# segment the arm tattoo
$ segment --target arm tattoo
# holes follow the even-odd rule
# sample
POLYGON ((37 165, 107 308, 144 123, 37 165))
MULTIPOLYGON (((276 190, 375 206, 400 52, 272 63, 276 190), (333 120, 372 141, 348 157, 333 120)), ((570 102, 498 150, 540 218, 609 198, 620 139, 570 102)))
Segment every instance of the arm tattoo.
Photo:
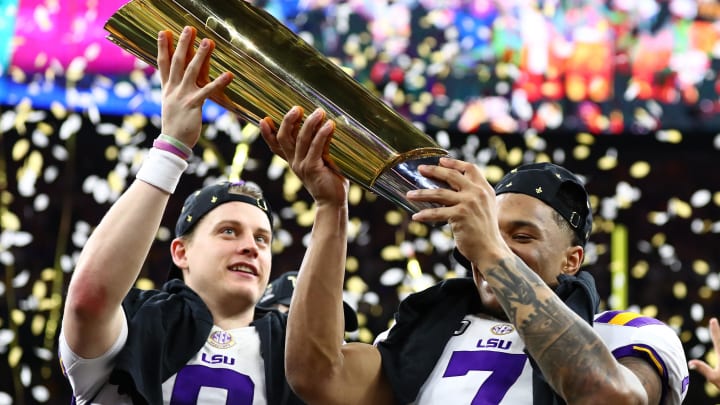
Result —
POLYGON ((598 386, 598 378, 612 378, 606 373, 616 367, 614 359, 601 340, 592 330, 590 326, 577 317, 533 271, 518 257, 510 259, 502 259, 496 266, 486 269, 483 273, 486 280, 492 287, 498 300, 509 319, 517 328, 524 340, 527 349, 538 364, 549 383, 567 398, 578 398, 574 395, 592 395, 593 389, 598 386))

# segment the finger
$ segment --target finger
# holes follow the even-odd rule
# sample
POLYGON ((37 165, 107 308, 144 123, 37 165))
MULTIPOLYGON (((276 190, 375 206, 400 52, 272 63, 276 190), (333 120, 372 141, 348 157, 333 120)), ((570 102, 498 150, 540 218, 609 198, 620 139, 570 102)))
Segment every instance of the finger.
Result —
POLYGON ((195 42, 197 31, 193 28, 192 36, 189 42, 184 59, 185 63, 185 68, 187 68, 187 65, 192 61, 194 57, 196 52, 195 49, 195 42))
POLYGON ((158 46, 157 63, 160 76, 161 84, 165 84, 168 81, 171 60, 173 51, 172 47, 173 35, 171 31, 167 30, 163 30, 158 33, 158 46))
POLYGON ((200 43, 202 48, 203 43, 207 43, 208 51, 204 53, 204 58, 201 63, 198 75, 198 78, 196 82, 198 86, 202 87, 210 82, 209 75, 210 73, 211 55, 214 50, 216 45, 214 41, 209 39, 205 39, 200 43))
POLYGON ((214 41, 207 39, 203 39, 200 43, 198 51, 188 67, 185 75, 183 84, 192 88, 199 87, 201 88, 195 95, 195 103, 201 103, 208 98, 215 94, 217 95, 221 94, 234 78, 233 74, 226 71, 209 83, 209 77, 201 72, 209 70, 209 65, 211 58, 211 54, 214 49, 214 41))
POLYGON ((271 118, 267 117, 259 121, 259 127, 261 135, 268 146, 273 153, 285 159, 282 149, 279 144, 277 140, 273 122, 271 118))
POLYGON ((412 220, 420 222, 433 223, 446 223, 451 216, 453 212, 451 207, 443 206, 439 206, 437 207, 425 208, 412 215, 412 220))
POLYGON ((706 379, 711 380, 713 371, 713 369, 706 363, 704 361, 695 359, 688 361, 688 368, 695 370, 705 377, 706 379))
POLYGON ((441 188, 434 188, 432 189, 423 189, 411 190, 406 193, 408 200, 416 202, 423 202, 434 203, 440 205, 447 206, 456 205, 459 201, 459 195, 458 191, 441 188))
POLYGON ((275 124, 271 117, 267 116, 260 120, 259 124, 261 131, 268 131, 271 135, 275 136, 277 131, 275 124))
POLYGON ((463 172, 470 166, 475 166, 471 164, 457 159, 446 157, 441 157, 439 161, 439 165, 445 167, 454 169, 458 171, 463 172))
POLYGON ((209 81, 209 79, 204 83, 202 83, 202 78, 201 74, 203 70, 203 64, 208 64, 210 59, 211 53, 214 48, 214 42, 206 38, 201 40, 197 51, 187 65, 185 73, 183 77, 183 81, 185 85, 195 85, 201 87, 209 81))
POLYGON ((298 134, 295 147, 295 158, 301 158, 306 157, 315 137, 318 135, 316 133, 325 117, 325 113, 322 109, 318 108, 311 113, 302 125, 298 134))
POLYGON ((304 112, 301 106, 293 106, 285 115, 277 132, 277 138, 280 145, 284 152, 285 156, 289 159, 294 158, 295 150, 296 135, 300 126, 300 122, 304 112))
MULTIPOLYGON (((451 169, 461 174, 465 179, 463 180, 469 180, 474 183, 481 183, 486 182, 485 177, 480 169, 475 165, 471 163, 447 157, 442 157, 439 161, 439 166, 451 169)), ((462 177, 454 176, 455 179, 459 179, 462 177)))
POLYGON ((215 94, 219 94, 223 92, 226 87, 231 83, 234 78, 233 74, 229 72, 225 72, 219 76, 215 79, 201 88, 200 92, 198 94, 198 101, 203 101, 208 98, 215 94))
POLYGON ((197 93, 198 101, 201 102, 215 94, 220 95, 235 77, 231 72, 225 72, 213 80, 208 83, 209 79, 208 74, 210 61, 212 52, 215 46, 214 41, 207 39, 203 39, 200 44, 198 51, 188 67, 185 78, 187 86, 197 86, 202 89, 197 93))
POLYGON ((447 183, 453 190, 461 190, 463 186, 467 184, 468 180, 464 178, 464 172, 455 167, 448 167, 440 165, 419 165, 418 170, 423 176, 447 183))
POLYGON ((183 30, 178 40, 178 44, 172 57, 172 61, 170 70, 169 81, 179 83, 183 78, 187 64, 188 49, 191 48, 196 34, 195 28, 193 27, 186 26, 183 30))
POLYGON ((335 125, 332 120, 326 120, 317 131, 311 142, 311 144, 306 157, 310 160, 322 160, 323 158, 329 150, 330 141, 331 141, 335 125))
MULTIPOLYGON (((323 128, 321 128, 321 131, 325 130, 329 131, 327 137, 323 144, 322 154, 323 158, 329 157, 330 153, 330 145, 334 132, 336 126, 334 121, 328 120, 323 124, 323 128), (327 126, 329 128, 324 128, 327 126)), ((328 164, 332 166, 334 169, 338 170, 338 168, 333 164, 332 160, 328 160, 328 164)))
POLYGON ((714 317, 709 320, 709 327, 713 344, 714 349, 717 354, 720 355, 720 326, 717 318, 714 317))

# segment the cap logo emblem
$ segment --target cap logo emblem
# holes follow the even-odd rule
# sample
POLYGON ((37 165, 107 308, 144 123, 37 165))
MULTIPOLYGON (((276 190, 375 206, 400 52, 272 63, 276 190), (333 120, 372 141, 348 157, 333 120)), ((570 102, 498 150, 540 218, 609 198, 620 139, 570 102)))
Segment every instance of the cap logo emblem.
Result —
POLYGON ((186 220, 187 223, 192 222, 192 215, 187 215, 186 220))
POLYGON ((542 186, 541 188, 540 186, 535 189, 536 194, 541 194, 543 191, 542 186))
POLYGON ((213 196, 211 199, 211 203, 216 203, 218 199, 217 196, 213 196))
POLYGON ((579 225, 580 221, 580 217, 578 213, 574 211, 573 211, 570 216, 569 220, 568 221, 573 228, 577 228, 579 225))

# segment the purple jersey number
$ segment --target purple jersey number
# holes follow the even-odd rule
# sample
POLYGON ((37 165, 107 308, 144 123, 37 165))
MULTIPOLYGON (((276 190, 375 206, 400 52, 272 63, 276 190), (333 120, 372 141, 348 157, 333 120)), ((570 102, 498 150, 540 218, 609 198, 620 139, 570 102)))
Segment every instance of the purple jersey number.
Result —
POLYGON ((479 388, 473 400, 471 405, 482 405, 499 404, 507 392, 518 379, 522 373, 527 357, 523 354, 515 354, 491 351, 455 351, 452 355, 443 377, 450 377, 463 376, 472 371, 490 371, 491 373, 479 388))
POLYGON ((187 365, 178 372, 176 377, 170 402, 171 405, 195 405, 199 403, 199 395, 201 387, 206 387, 219 388, 227 390, 227 404, 252 405, 254 394, 254 384, 248 376, 228 369, 218 368, 214 368, 198 365, 187 365))

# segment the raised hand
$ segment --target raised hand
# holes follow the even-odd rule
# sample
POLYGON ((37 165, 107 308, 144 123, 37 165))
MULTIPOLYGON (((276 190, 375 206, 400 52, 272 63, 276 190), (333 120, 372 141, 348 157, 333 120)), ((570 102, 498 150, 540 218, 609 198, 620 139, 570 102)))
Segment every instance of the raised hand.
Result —
POLYGON ((301 107, 295 106, 285 115, 279 129, 275 130, 275 126, 270 118, 266 118, 259 123, 262 136, 273 152, 286 160, 292 170, 300 179, 319 206, 327 204, 336 206, 346 204, 348 187, 348 181, 329 165, 326 159, 335 125, 333 121, 325 119, 325 112, 321 109, 317 109, 302 123, 303 111, 301 107))
POLYGON ((720 360, 720 335, 720 326, 718 322, 718 319, 713 317, 709 322, 709 327, 716 357, 716 363, 715 367, 711 367, 707 362, 697 359, 695 359, 688 361, 688 367, 692 370, 696 370, 705 377, 707 381, 713 384, 720 389, 720 360))
POLYGON ((210 58, 215 46, 214 40, 206 39, 201 40, 196 53, 194 46, 194 42, 196 38, 196 29, 192 27, 185 27, 178 40, 177 48, 173 48, 173 36, 171 31, 161 31, 158 35, 158 48, 157 63, 161 78, 162 94, 162 133, 175 138, 191 148, 198 142, 202 125, 202 107, 206 99, 212 95, 223 91, 233 78, 232 73, 226 72, 211 81, 209 77, 210 58))
POLYGON ((430 202, 440 205, 439 207, 427 208, 413 215, 413 220, 427 222, 447 222, 450 226, 458 248, 468 259, 472 259, 477 253, 495 251, 499 249, 507 249, 498 229, 497 209, 494 189, 487 181, 478 167, 470 163, 450 158, 441 158, 438 165, 420 165, 419 170, 422 175, 447 183, 451 188, 426 189, 414 190, 407 193, 408 200, 422 202, 430 202))

